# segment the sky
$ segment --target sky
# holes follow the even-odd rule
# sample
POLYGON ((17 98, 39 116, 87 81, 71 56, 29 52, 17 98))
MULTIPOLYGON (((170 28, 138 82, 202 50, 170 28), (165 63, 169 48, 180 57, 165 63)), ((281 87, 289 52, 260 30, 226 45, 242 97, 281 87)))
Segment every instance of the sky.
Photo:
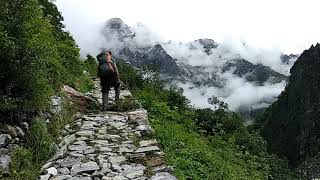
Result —
MULTIPOLYGON (((295 0, 217 0, 135 0, 56 0, 56 4, 64 17, 66 28, 72 35, 81 49, 82 58, 87 54, 95 55, 100 52, 101 48, 121 49, 121 43, 117 42, 117 38, 110 38, 116 41, 107 40, 105 25, 107 20, 117 17, 122 19, 135 34, 134 42, 141 46, 147 46, 159 43, 169 55, 181 62, 194 66, 202 66, 209 72, 213 69, 222 69, 225 61, 240 56, 254 64, 260 63, 282 74, 290 75, 290 69, 295 61, 290 61, 289 65, 281 63, 280 57, 282 53, 291 54, 300 54, 306 49, 320 41, 320 23, 318 23, 318 7, 320 7, 320 1, 312 0, 299 1, 295 0), (199 47, 191 51, 188 43, 200 38, 209 38, 214 40, 220 45, 209 55, 205 53, 199 45, 195 45, 199 47)), ((267 82, 261 86, 248 82, 243 78, 236 77, 230 71, 218 75, 224 79, 225 86, 221 88, 203 86, 195 88, 193 84, 177 82, 176 85, 184 89, 184 95, 191 100, 191 104, 201 107, 212 107, 206 100, 213 95, 229 104, 229 109, 237 111, 244 108, 251 109, 268 106, 267 102, 274 101, 286 85, 286 81, 274 84, 267 82)), ((124 46, 129 46, 128 41, 124 46)), ((202 78, 198 76, 194 78, 202 78)))
POLYGON ((171 40, 176 41, 187 42, 202 38, 211 38, 220 43, 226 41, 244 42, 254 47, 268 50, 273 49, 277 49, 285 53, 301 54, 304 49, 308 49, 311 45, 320 42, 320 23, 318 23, 320 1, 316 0, 225 0, 163 0, 159 1, 153 0, 139 0, 135 1, 129 0, 57 0, 56 3, 64 18, 66 27, 79 43, 80 47, 87 40, 81 39, 85 33, 87 38, 94 37, 95 33, 90 27, 96 26, 100 25, 107 20, 114 17, 120 17, 128 26, 133 26, 138 23, 144 24, 162 40, 167 41, 171 40))

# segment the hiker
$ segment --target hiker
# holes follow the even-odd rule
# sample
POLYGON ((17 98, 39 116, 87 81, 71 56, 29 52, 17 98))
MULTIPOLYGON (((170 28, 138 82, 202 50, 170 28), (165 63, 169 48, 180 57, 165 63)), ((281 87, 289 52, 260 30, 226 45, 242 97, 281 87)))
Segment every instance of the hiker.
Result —
POLYGON ((98 75, 100 79, 100 83, 102 88, 101 93, 102 91, 102 101, 103 99, 102 106, 102 110, 106 110, 107 108, 109 91, 111 86, 114 87, 115 93, 115 101, 119 101, 120 89, 120 82, 118 69, 115 61, 112 57, 112 55, 111 51, 104 51, 97 55, 97 58, 99 62, 98 71, 98 75))

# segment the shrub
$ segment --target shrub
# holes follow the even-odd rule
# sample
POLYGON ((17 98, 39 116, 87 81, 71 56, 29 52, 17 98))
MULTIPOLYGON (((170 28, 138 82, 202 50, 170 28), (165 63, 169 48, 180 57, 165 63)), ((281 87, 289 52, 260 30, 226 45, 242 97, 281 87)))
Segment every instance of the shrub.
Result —
POLYGON ((135 99, 131 97, 128 97, 124 99, 121 99, 118 101, 116 103, 112 108, 112 110, 116 111, 120 111, 120 112, 133 110, 141 108, 141 104, 135 99))

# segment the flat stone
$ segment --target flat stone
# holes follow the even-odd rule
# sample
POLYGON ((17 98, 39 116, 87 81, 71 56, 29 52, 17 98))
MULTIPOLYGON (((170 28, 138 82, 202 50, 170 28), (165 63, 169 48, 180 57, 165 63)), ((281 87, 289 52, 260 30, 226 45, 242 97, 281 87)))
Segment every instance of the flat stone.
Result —
POLYGON ((139 177, 132 180, 147 180, 148 178, 143 176, 141 177, 139 177))
POLYGON ((53 166, 54 164, 54 162, 47 162, 46 164, 42 166, 41 171, 43 171, 53 166))
POLYGON ((136 153, 134 154, 129 154, 128 157, 130 161, 139 161, 143 160, 146 156, 146 154, 144 153, 136 153))
POLYGON ((162 173, 158 173, 150 178, 150 180, 177 180, 177 178, 166 172, 160 172, 162 173))
POLYGON ((137 153, 144 153, 158 151, 160 150, 159 147, 155 146, 150 146, 146 147, 143 147, 139 148, 134 152, 137 153))
POLYGON ((122 138, 118 135, 106 134, 105 137, 107 140, 116 141, 122 140, 120 139, 122 138))
POLYGON ((49 174, 45 175, 40 176, 40 180, 49 180, 50 176, 49 174))
POLYGON ((109 125, 114 127, 119 130, 125 128, 126 124, 127 123, 119 122, 108 122, 109 125))
POLYGON ((58 175, 53 177, 49 180, 66 180, 72 178, 72 176, 70 175, 58 175))
POLYGON ((123 176, 119 176, 109 177, 105 176, 101 178, 103 179, 101 180, 127 180, 129 179, 123 176))
POLYGON ((152 170, 154 173, 167 172, 173 172, 173 167, 171 166, 161 165, 163 166, 159 166, 152 168, 152 170))
POLYGON ((111 168, 111 164, 106 162, 102 162, 104 163, 101 163, 101 167, 102 171, 104 169, 110 169, 111 168))
POLYGON ((81 136, 83 137, 79 137, 75 140, 80 141, 84 141, 88 140, 88 138, 86 137, 81 136))
POLYGON ((118 173, 122 172, 122 170, 121 166, 120 166, 117 164, 113 164, 111 167, 112 170, 118 172, 118 173))
POLYGON ((144 147, 154 145, 158 144, 156 143, 158 142, 154 139, 150 140, 146 140, 142 141, 139 142, 140 147, 144 147))
POLYGON ((93 144, 97 144, 103 146, 108 146, 109 144, 110 143, 106 140, 95 140, 90 142, 93 144))
POLYGON ((76 151, 83 151, 89 148, 88 147, 87 145, 72 145, 68 147, 69 150, 76 151))
POLYGON ((62 147, 58 150, 58 152, 48 161, 53 161, 59 159, 59 158, 63 158, 65 154, 67 151, 67 146, 66 145, 62 147))
POLYGON ((62 168, 58 168, 58 173, 63 175, 67 175, 70 174, 70 170, 68 168, 64 167, 62 168))
POLYGON ((49 174, 53 176, 56 176, 58 173, 57 169, 55 167, 51 167, 47 169, 46 168, 45 174, 49 174))
POLYGON ((120 166, 124 169, 124 172, 120 174, 122 174, 128 178, 131 179, 137 178, 141 176, 143 176, 144 172, 144 171, 146 168, 146 167, 141 165, 134 167, 133 167, 129 165, 122 165, 124 166, 120 166))
POLYGON ((81 130, 83 131, 78 131, 76 134, 79 136, 90 137, 94 135, 94 131, 86 130, 81 130))
POLYGON ((100 150, 100 152, 112 152, 112 149, 108 147, 101 147, 100 150))
POLYGON ((73 157, 77 157, 75 158, 80 157, 85 157, 82 151, 78 152, 80 151, 72 151, 74 152, 70 152, 70 155, 73 157))
POLYGON ((82 158, 71 158, 69 157, 65 159, 60 163, 61 167, 65 167, 69 168, 76 164, 82 163, 81 162, 82 158))
POLYGON ((73 177, 67 180, 92 180, 92 178, 90 177, 84 177, 80 176, 82 177, 73 177))
POLYGON ((113 115, 109 118, 111 121, 126 122, 127 117, 124 115, 113 115))
POLYGON ((118 151, 120 154, 125 153, 131 153, 135 151, 132 149, 130 149, 126 147, 121 147, 118 151))
POLYGON ((78 164, 73 165, 71 169, 71 175, 74 175, 72 176, 82 173, 88 173, 93 172, 100 169, 100 168, 96 162, 90 161, 90 162, 78 164))
POLYGON ((91 147, 83 151, 83 154, 86 154, 84 155, 89 154, 93 154, 95 151, 95 149, 91 147))
POLYGON ((87 145, 85 141, 77 141, 72 144, 74 145, 87 145))
POLYGON ((126 161, 126 158, 123 156, 113 156, 115 157, 110 157, 108 158, 110 163, 112 164, 116 164, 120 165, 126 161))
POLYGON ((67 145, 67 146, 74 142, 76 139, 76 138, 75 134, 71 134, 73 135, 68 136, 65 138, 63 140, 59 145, 59 147, 62 147, 63 145, 67 145))

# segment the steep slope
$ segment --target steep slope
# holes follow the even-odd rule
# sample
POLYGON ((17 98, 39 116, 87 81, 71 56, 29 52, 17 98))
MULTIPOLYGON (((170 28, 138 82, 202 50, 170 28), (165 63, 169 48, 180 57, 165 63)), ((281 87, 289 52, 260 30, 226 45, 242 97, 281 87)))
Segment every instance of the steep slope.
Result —
POLYGON ((290 161, 292 165, 297 165, 306 158, 315 155, 320 149, 320 93, 320 46, 318 43, 315 47, 313 46, 308 50, 304 51, 303 53, 295 63, 291 70, 291 76, 288 85, 283 93, 279 96, 278 100, 269 107, 260 122, 266 122, 261 133, 269 143, 269 150, 271 151, 287 157, 290 161))

